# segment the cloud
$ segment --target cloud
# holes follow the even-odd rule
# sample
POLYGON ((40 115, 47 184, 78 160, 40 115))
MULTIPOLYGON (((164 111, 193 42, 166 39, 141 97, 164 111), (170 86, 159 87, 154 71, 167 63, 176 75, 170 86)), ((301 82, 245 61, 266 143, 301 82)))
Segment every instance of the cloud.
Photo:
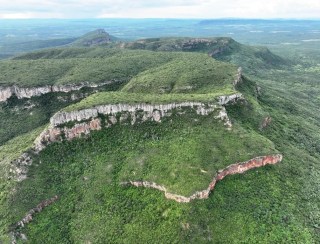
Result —
POLYGON ((147 18, 218 18, 229 17, 252 18, 320 18, 320 0, 285 0, 268 0, 267 2, 263 0, 258 0, 254 1, 250 0, 157 0, 96 0, 45 0, 41 1, 37 0, 0 0, 0 18, 84 18, 107 17, 147 18))

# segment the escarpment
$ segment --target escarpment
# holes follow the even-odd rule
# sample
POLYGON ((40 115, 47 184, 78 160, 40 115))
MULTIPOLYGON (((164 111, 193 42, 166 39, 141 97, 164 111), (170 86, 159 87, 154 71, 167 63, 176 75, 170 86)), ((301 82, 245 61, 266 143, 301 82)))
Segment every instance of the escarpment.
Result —
POLYGON ((180 203, 187 203, 195 199, 208 199, 209 195, 214 189, 217 182, 223 180, 227 175, 241 174, 251 169, 262 167, 269 164, 273 165, 278 163, 282 161, 283 156, 280 154, 274 154, 276 155, 271 155, 256 157, 247 161, 238 163, 232 164, 225 168, 221 170, 219 170, 206 189, 199 191, 195 192, 195 193, 188 197, 168 192, 167 187, 159 185, 153 182, 143 181, 134 181, 122 182, 122 185, 131 185, 137 187, 144 187, 156 189, 160 191, 164 192, 166 198, 173 200, 180 203))
POLYGON ((67 93, 73 91, 77 91, 83 88, 95 88, 114 83, 120 81, 113 80, 111 81, 107 81, 99 83, 93 83, 85 82, 77 84, 57 85, 49 85, 37 87, 20 87, 13 85, 15 86, 1 87, 0 85, 0 102, 3 102, 15 95, 18 99, 26 98, 30 98, 36 96, 41 96, 41 95, 53 92, 62 92, 67 93))
MULTIPOLYGON (((37 137, 31 150, 32 153, 38 153, 51 143, 64 140, 70 140, 81 137, 89 134, 93 131, 97 131, 107 127, 110 127, 118 123, 123 124, 129 124, 133 125, 147 121, 154 121, 160 123, 164 117, 170 116, 174 113, 180 114, 184 114, 190 110, 200 116, 207 116, 212 114, 218 120, 223 122, 227 130, 231 130, 232 125, 227 113, 225 107, 215 103, 189 102, 184 102, 180 103, 156 104, 155 105, 143 103, 137 104, 111 104, 96 106, 91 108, 68 112, 57 112, 50 120, 50 125, 37 137)), ((32 164, 32 160, 30 153, 26 153, 12 162, 12 167, 11 172, 15 180, 21 181, 27 178, 28 167, 32 164)))
POLYGON ((89 109, 85 109, 77 111, 67 112, 59 112, 54 115, 50 120, 51 125, 55 126, 66 123, 72 121, 80 121, 85 120, 96 117, 100 114, 108 115, 109 114, 115 115, 115 114, 123 112, 129 112, 134 117, 137 111, 143 112, 148 118, 151 117, 156 121, 160 121, 155 111, 159 111, 161 117, 168 115, 168 111, 175 109, 191 108, 196 109, 197 114, 202 115, 207 115, 212 112, 219 107, 214 104, 206 104, 199 102, 184 102, 182 103, 154 104, 156 105, 143 103, 137 104, 110 104, 97 106, 89 109))
POLYGON ((42 132, 35 142, 35 147, 36 151, 40 151, 49 143, 65 139, 70 140, 76 137, 88 134, 92 131, 96 130, 100 130, 104 127, 109 127, 117 123, 128 123, 132 125, 150 120, 160 123, 162 118, 172 115, 173 111, 175 110, 179 113, 184 114, 186 109, 191 109, 195 111, 197 115, 204 116, 216 112, 215 118, 223 121, 227 129, 231 129, 232 125, 224 107, 216 104, 207 104, 199 102, 184 102, 180 103, 159 104, 155 105, 142 103, 140 104, 114 104, 102 105, 87 109, 77 111, 65 112, 57 112, 50 120, 50 124, 49 128, 42 132), (74 123, 74 125, 70 127, 66 126, 67 123, 74 123))

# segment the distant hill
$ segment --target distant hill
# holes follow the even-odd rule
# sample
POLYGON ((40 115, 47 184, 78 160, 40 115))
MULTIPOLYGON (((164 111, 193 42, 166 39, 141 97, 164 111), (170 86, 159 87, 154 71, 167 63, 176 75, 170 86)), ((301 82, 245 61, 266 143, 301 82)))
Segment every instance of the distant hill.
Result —
POLYGON ((157 51, 166 51, 203 52, 216 59, 223 61, 231 62, 244 68, 246 72, 259 68, 259 69, 263 68, 267 69, 281 65, 285 65, 289 62, 281 57, 272 53, 267 47, 259 47, 244 45, 237 42, 231 38, 227 37, 218 37, 216 38, 157 38, 143 39, 133 42, 125 44, 122 44, 123 47, 131 49, 143 49, 157 51))
POLYGON ((88 81, 94 83, 100 83, 105 81, 116 80, 128 82, 124 90, 132 92, 155 93, 169 93, 173 92, 178 93, 206 93, 211 92, 219 88, 220 91, 230 91, 233 82, 237 75, 237 67, 227 63, 217 61, 202 53, 164 52, 157 52, 145 50, 130 50, 115 48, 94 47, 90 48, 70 47, 56 48, 34 52, 17 57, 12 60, 0 61, 0 84, 4 86, 17 85, 23 87, 29 87, 59 84, 74 84, 88 81))
POLYGON ((64 38, 56 39, 38 40, 13 42, 7 42, 1 45, 0 46, 0 59, 8 58, 16 55, 20 55, 25 53, 42 49, 61 47, 71 46, 78 47, 89 47, 107 44, 114 42, 119 39, 107 33, 104 29, 98 29, 85 34, 83 36, 77 37, 64 38))
POLYGON ((94 46, 106 44, 118 40, 117 38, 113 36, 108 33, 103 29, 97 29, 82 36, 78 38, 78 39, 71 43, 71 45, 76 46, 94 46))
POLYGON ((0 59, 3 58, 7 58, 11 56, 16 55, 20 53, 28 52, 39 49, 62 46, 69 44, 76 40, 76 38, 65 38, 61 39, 55 39, 41 40, 29 41, 6 43, 0 46, 0 59))

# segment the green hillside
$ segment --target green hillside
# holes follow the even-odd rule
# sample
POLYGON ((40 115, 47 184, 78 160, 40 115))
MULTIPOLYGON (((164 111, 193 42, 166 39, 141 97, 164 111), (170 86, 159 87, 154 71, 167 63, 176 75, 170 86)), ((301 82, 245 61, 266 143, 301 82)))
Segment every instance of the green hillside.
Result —
POLYGON ((169 61, 177 56, 164 53, 154 54, 150 52, 128 51, 119 51, 107 57, 101 58, 58 58, 56 59, 48 58, 32 60, 15 60, 1 61, 0 66, 1 74, 0 79, 2 84, 13 84, 32 87, 42 85, 64 84, 77 83, 86 81, 91 82, 101 82, 109 80, 126 80, 144 70, 169 61))
POLYGON ((244 45, 237 42, 231 38, 223 37, 217 38, 157 38, 143 39, 126 44, 125 47, 129 49, 138 49, 158 51, 163 51, 174 52, 178 51, 191 52, 203 52, 208 54, 218 60, 225 61, 237 64, 244 68, 247 73, 255 72, 259 69, 267 69, 290 64, 289 60, 283 58, 274 54, 264 47, 259 47, 244 45))
MULTIPOLYGON (((194 53, 179 53, 157 52, 135 50, 137 51, 113 49, 79 49, 62 49, 42 51, 33 53, 14 60, 10 60, 0 61, 0 84, 25 86, 30 87, 43 85, 64 84, 72 84, 82 82, 90 82, 95 83, 113 80, 127 81, 142 72, 155 67, 160 67, 165 64, 169 64, 161 68, 162 75, 179 75, 175 72, 183 72, 181 60, 188 60, 189 66, 196 74, 195 75, 205 82, 209 82, 215 80, 224 83, 227 79, 231 84, 236 72, 228 70, 235 70, 234 66, 217 62, 210 60, 205 55, 194 53), (216 69, 218 68, 222 68, 219 74, 216 69), (177 71, 171 69, 176 66, 177 71), (203 65, 196 63, 202 61, 203 65), (173 64, 169 62, 176 60, 173 64), (102 54, 98 51, 103 50, 102 54), (210 71, 209 75, 205 74, 210 71)), ((180 78, 180 84, 191 82, 196 78, 185 76, 180 78)))
POLYGON ((45 37, 40 37, 43 39, 35 40, 16 40, 12 41, 8 40, 2 40, 0 47, 0 60, 5 58, 23 54, 36 50, 51 48, 66 47, 66 46, 87 47, 105 45, 111 45, 116 42, 121 40, 113 36, 108 33, 103 29, 97 29, 79 37, 57 38, 45 39, 45 37))
MULTIPOLYGON (((122 80, 118 85, 105 87, 85 98, 86 89, 75 92, 77 99, 71 99, 71 94, 51 93, 29 99, 18 99, 14 97, 0 104, 0 242, 10 243, 12 232, 16 233, 17 243, 245 243, 319 243, 320 239, 320 146, 320 125, 318 67, 319 60, 316 55, 307 63, 296 65, 272 53, 268 49, 242 45, 229 38, 153 38, 115 46, 54 48, 30 53, 0 63, 0 86, 16 85, 28 87, 58 84, 70 84, 87 81, 96 83, 107 80, 122 80), (217 105, 218 109, 206 115, 200 115, 192 108, 174 109, 169 116, 161 117, 161 123, 150 120, 131 124, 130 115, 122 117, 120 112, 114 115, 118 122, 108 126, 109 115, 98 114, 102 128, 80 138, 51 143, 43 150, 37 154, 31 150, 33 142, 56 112, 69 112, 109 104, 162 104, 194 101, 217 105), (162 191, 154 189, 129 186, 127 181, 143 181, 154 182, 164 187, 171 193, 187 196, 206 188, 218 171, 232 164, 280 152, 283 156, 282 163, 250 170, 243 174, 230 175, 218 182, 208 199, 195 200, 188 203, 180 203, 167 199, 162 191), (25 181, 14 182, 11 162, 26 150, 34 158, 25 181), (221 106, 217 104, 218 96, 242 93, 244 98, 224 106, 233 126, 228 129, 217 116, 221 106), (22 227, 15 224, 39 204, 56 195, 58 199, 39 213, 35 213, 31 222, 22 227), (244 67, 244 72, 241 82, 234 86, 238 66, 244 67)), ((85 121, 72 121, 61 125, 69 128, 85 121)))
POLYGON ((42 40, 32 41, 12 42, 8 42, 0 46, 0 52, 1 54, 0 58, 2 58, 1 56, 4 56, 4 58, 16 55, 22 53, 29 52, 33 50, 48 48, 62 46, 69 44, 76 40, 76 38, 64 38, 62 39, 58 39, 42 40))
POLYGON ((132 78, 129 83, 125 85, 122 91, 150 93, 204 93, 217 92, 217 89, 224 90, 228 93, 233 90, 232 81, 236 79, 237 75, 237 67, 224 63, 216 61, 206 55, 191 56, 188 54, 165 64, 145 71, 132 78))
POLYGON ((82 46, 87 47, 101 45, 107 44, 113 42, 117 40, 117 38, 109 34, 103 29, 99 29, 88 33, 78 38, 73 42, 70 44, 73 46, 82 46))

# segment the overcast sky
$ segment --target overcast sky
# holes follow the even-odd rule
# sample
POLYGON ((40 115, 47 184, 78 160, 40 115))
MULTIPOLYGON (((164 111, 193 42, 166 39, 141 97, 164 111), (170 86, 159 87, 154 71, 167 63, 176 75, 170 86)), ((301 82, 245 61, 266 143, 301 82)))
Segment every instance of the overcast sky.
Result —
POLYGON ((230 17, 235 18, 314 18, 320 19, 320 0, 131 0, 133 1, 125 0, 0 0, 0 18, 226 18, 230 17))

